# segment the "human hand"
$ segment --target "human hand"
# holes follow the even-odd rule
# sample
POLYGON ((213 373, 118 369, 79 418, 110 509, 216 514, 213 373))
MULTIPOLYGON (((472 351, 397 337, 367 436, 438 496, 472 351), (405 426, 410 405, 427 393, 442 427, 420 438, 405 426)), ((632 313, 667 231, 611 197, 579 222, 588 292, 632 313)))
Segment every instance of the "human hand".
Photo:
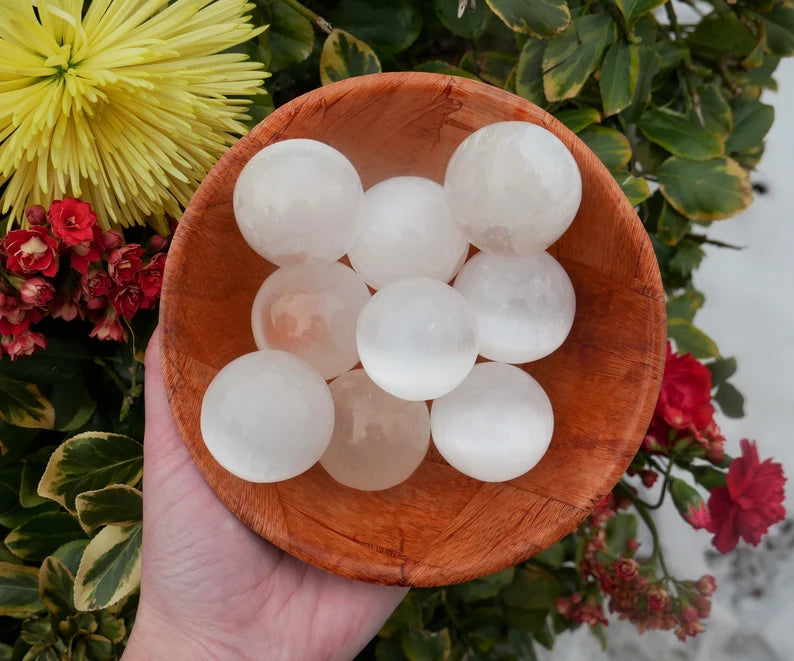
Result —
POLYGON ((144 518, 141 598, 137 617, 123 661, 173 661, 202 659, 290 661, 352 659, 368 642, 406 593, 406 589, 377 586, 345 579, 310 566, 281 551, 247 528, 221 503, 196 468, 176 428, 167 399, 160 363, 159 334, 156 330, 146 353, 146 426, 144 446, 144 518))

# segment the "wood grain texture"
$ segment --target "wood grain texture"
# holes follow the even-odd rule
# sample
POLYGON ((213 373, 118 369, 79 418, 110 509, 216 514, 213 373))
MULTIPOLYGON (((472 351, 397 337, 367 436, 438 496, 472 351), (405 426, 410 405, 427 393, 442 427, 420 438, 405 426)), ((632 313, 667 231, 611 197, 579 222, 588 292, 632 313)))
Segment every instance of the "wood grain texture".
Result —
POLYGON ((350 79, 313 91, 278 109, 226 153, 197 190, 179 225, 169 255, 162 297, 162 357, 166 383, 176 421, 193 459, 220 499, 247 525, 284 550, 316 566, 352 578, 386 584, 429 586, 459 582, 494 572, 528 558, 568 534, 613 487, 639 447, 653 411, 663 370, 666 329, 663 291, 654 252, 639 219, 611 175, 589 149, 558 121, 527 101, 476 81, 432 74, 392 73, 350 79), (337 484, 318 465, 295 479, 268 485, 246 483, 222 469, 206 451, 198 426, 202 395, 216 372, 235 357, 255 349, 248 314, 259 284, 275 267, 250 250, 235 226, 232 203, 233 184, 245 163, 263 146, 288 138, 314 138, 341 150, 356 165, 366 189, 387 177, 412 174, 442 181, 448 159, 459 143, 479 127, 502 120, 522 120, 542 125, 557 135, 571 150, 583 175, 583 202, 573 225, 550 250, 566 268, 574 284, 578 306, 571 334, 558 352, 524 367, 544 386, 553 404, 556 426, 550 449, 538 466, 518 479, 498 484, 481 483, 456 472, 432 448, 416 473, 407 482, 382 492, 359 492, 337 484))

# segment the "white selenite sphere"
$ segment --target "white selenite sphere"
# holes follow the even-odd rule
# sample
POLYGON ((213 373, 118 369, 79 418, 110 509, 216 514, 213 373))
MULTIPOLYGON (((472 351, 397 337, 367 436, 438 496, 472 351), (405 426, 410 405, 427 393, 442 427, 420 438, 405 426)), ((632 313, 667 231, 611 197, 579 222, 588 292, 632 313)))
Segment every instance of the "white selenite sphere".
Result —
POLYGON ((259 350, 276 349, 291 352, 304 358, 327 380, 335 377, 352 368, 358 361, 356 342, 356 325, 359 313, 370 298, 368 287, 356 272, 339 262, 313 263, 280 268, 270 275, 261 286, 254 300, 251 317, 253 335, 259 350))
POLYGON ((328 446, 334 427, 334 406, 329 388, 318 372, 302 358, 283 351, 270 350, 250 353, 235 359, 218 372, 204 394, 200 420, 201 431, 206 447, 219 464, 238 477, 253 482, 275 482, 298 476, 317 462, 328 446))
POLYGON ((488 482, 506 481, 520 476, 535 466, 546 452, 552 437, 554 422, 551 402, 542 387, 529 375, 517 367, 503 363, 488 362, 477 364, 463 383, 449 394, 434 401, 431 413, 431 426, 434 443, 439 452, 454 468, 471 477, 488 482))
POLYGON ((385 180, 370 188, 364 195, 360 229, 356 240, 348 253, 351 264, 373 288, 378 289, 402 277, 421 275, 449 282, 462 267, 470 245, 456 225, 452 222, 442 186, 426 177, 402 176, 385 180))
POLYGON ((555 351, 564 341, 572 327, 576 305, 574 290, 569 277, 562 266, 545 251, 526 256, 500 256, 480 252, 467 262, 456 279, 454 286, 471 304, 478 321, 479 339, 479 353, 488 359, 510 363, 523 363, 541 358, 555 351))
POLYGON ((251 158, 241 172, 235 186, 233 200, 235 217, 241 233, 253 250, 266 259, 280 266, 303 263, 314 260, 335 261, 347 252, 355 239, 359 223, 360 204, 363 198, 363 189, 357 170, 341 152, 321 142, 308 139, 289 139, 267 146, 251 158))
POLYGON ((460 144, 450 159, 445 175, 445 190, 452 217, 468 240, 483 251, 504 255, 525 255, 545 249, 557 240, 571 224, 580 205, 582 190, 581 176, 574 158, 562 142, 548 131, 531 123, 512 121, 492 124, 478 130, 460 144))
POLYGON ((360 360, 369 377, 385 391, 402 399, 418 401, 432 399, 448 393, 464 380, 474 364, 477 354, 477 322, 470 305, 462 295, 447 284, 427 277, 415 276, 397 280, 377 292, 364 307, 359 317, 356 334, 360 360))
POLYGON ((380 490, 392 487, 406 480, 421 463, 428 449, 430 436, 429 412, 425 402, 403 400, 390 395, 375 385, 363 370, 357 369, 342 375, 331 383, 330 388, 335 408, 335 428, 328 448, 320 460, 321 465, 337 481, 346 486, 361 490, 380 490))

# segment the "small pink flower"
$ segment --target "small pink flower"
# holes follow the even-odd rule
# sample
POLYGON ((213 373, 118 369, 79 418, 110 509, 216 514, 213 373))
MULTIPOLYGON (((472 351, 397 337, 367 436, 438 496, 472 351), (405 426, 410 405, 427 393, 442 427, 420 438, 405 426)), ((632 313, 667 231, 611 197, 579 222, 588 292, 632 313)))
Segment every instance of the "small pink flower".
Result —
POLYGON ((113 307, 108 306, 103 317, 95 323, 94 327, 90 333, 90 337, 94 337, 100 340, 113 340, 118 342, 125 341, 127 336, 126 332, 119 319, 113 307))
POLYGON ((108 272, 111 278, 118 284, 123 285, 136 281, 142 268, 142 262, 143 250, 139 244, 128 244, 112 251, 108 258, 108 272))
POLYGON ((696 582, 696 588, 700 594, 706 596, 710 595, 714 593, 716 589, 716 579, 711 575, 704 575, 696 582))
POLYGON ((93 238, 93 229, 97 221, 96 216, 90 204, 74 198, 67 198, 62 201, 58 200, 52 203, 48 212, 47 217, 51 225, 54 236, 62 240, 66 245, 75 246, 86 241, 90 242, 93 238))
POLYGON ((16 335, 0 337, 0 345, 4 351, 8 354, 12 361, 14 361, 21 357, 31 355, 37 351, 47 346, 46 338, 43 334, 29 330, 26 330, 16 335))
POLYGON ((54 296, 54 287, 50 282, 41 277, 33 277, 23 281, 19 289, 20 298, 26 305, 42 306, 46 305, 54 296))

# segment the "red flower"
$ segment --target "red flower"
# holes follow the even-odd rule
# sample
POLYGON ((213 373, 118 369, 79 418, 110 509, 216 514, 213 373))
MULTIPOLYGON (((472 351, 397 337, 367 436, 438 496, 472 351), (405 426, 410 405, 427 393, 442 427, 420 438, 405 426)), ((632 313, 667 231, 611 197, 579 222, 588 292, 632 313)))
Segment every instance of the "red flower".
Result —
POLYGON ((100 340, 106 340, 110 339, 118 342, 126 340, 127 334, 118 317, 113 307, 108 306, 103 317, 96 321, 94 327, 90 333, 90 337, 95 337, 100 340))
POLYGON ((10 336, 3 336, 0 340, 0 345, 5 352, 9 355, 12 361, 16 360, 20 357, 31 355, 41 348, 45 348, 47 344, 45 336, 43 334, 29 330, 26 330, 18 334, 10 336))
POLYGON ((71 251, 70 262, 71 267, 83 275, 88 271, 89 265, 97 262, 101 260, 101 256, 100 252, 97 248, 95 242, 91 241, 84 241, 74 246, 71 251))
POLYGON ((19 294, 22 302, 28 305, 43 306, 47 304, 54 296, 54 287, 50 282, 40 277, 34 277, 23 281, 22 285, 19 289, 19 294))
POLYGON ((657 613, 663 611, 668 605, 670 601, 669 593, 663 588, 657 585, 650 588, 647 593, 647 600, 648 610, 653 613, 657 613))
POLYGON ((108 272, 102 269, 92 268, 81 277, 82 298, 88 299, 105 295, 109 292, 113 284, 108 272))
POLYGON ((701 501, 695 504, 689 504, 687 507, 687 512, 681 515, 694 529, 708 529, 711 524, 711 518, 705 502, 701 501))
POLYGON ((62 201, 56 201, 51 204, 48 214, 48 219, 52 228, 53 234, 67 245, 74 246, 93 239, 93 228, 96 224, 97 218, 90 204, 73 198, 67 198, 62 201))
POLYGON ((659 476, 658 473, 652 470, 641 470, 640 472, 641 480, 644 486, 649 489, 653 487, 659 476))
POLYGON ((115 250, 123 244, 123 236, 118 230, 110 230, 101 234, 99 238, 99 243, 101 244, 103 252, 115 250))
POLYGON ((638 575, 638 571, 639 567, 636 561, 630 558, 619 558, 615 563, 614 567, 617 577, 621 579, 622 581, 627 582, 633 581, 638 575))
POLYGON ((755 443, 743 438, 741 442, 742 456, 731 461, 726 478, 727 486, 713 489, 708 504, 711 520, 708 531, 715 534, 712 540, 713 545, 722 553, 726 553, 736 546, 740 537, 756 547, 762 537, 768 530, 769 526, 784 519, 786 512, 783 506, 785 478, 781 464, 773 462, 770 458, 760 463, 755 443))
POLYGON ((67 321, 71 321, 78 316, 83 317, 83 311, 78 304, 80 296, 80 289, 76 288, 69 292, 65 291, 59 292, 49 306, 49 313, 54 318, 61 318, 67 321))
POLYGON ((157 253, 142 270, 140 274, 140 285, 144 293, 148 298, 153 299, 159 295, 162 285, 163 275, 166 257, 166 253, 157 253))
POLYGON ((34 205, 25 210, 26 217, 30 226, 38 226, 46 224, 47 218, 46 210, 41 205, 34 205))
POLYGON ((706 596, 710 595, 714 593, 716 589, 716 581, 713 575, 704 575, 696 582, 696 588, 700 594, 706 596))
POLYGON ((117 283, 121 285, 134 282, 137 278, 142 266, 143 249, 137 244, 128 244, 112 251, 108 258, 108 271, 112 279, 117 283))
POLYGON ((139 308, 149 306, 149 302, 145 296, 140 286, 135 283, 121 285, 117 285, 109 292, 109 299, 117 314, 128 319, 132 318, 139 308))
POLYGON ((6 296, 3 304, 0 308, 0 335, 16 335, 24 332, 29 328, 31 324, 39 321, 42 317, 41 311, 28 305, 23 304, 17 299, 6 296))
POLYGON ((714 411, 711 402, 711 374, 708 369, 689 354, 681 355, 672 352, 671 346, 668 341, 666 365, 660 393, 656 408, 656 414, 664 419, 668 424, 677 429, 684 429, 692 427, 697 430, 705 429, 712 421, 714 411))
POLYGON ((0 246, 0 248, 8 256, 6 268, 15 273, 26 274, 41 272, 46 276, 51 277, 58 271, 57 241, 49 235, 48 231, 42 227, 33 227, 26 230, 16 230, 9 232, 0 246))

